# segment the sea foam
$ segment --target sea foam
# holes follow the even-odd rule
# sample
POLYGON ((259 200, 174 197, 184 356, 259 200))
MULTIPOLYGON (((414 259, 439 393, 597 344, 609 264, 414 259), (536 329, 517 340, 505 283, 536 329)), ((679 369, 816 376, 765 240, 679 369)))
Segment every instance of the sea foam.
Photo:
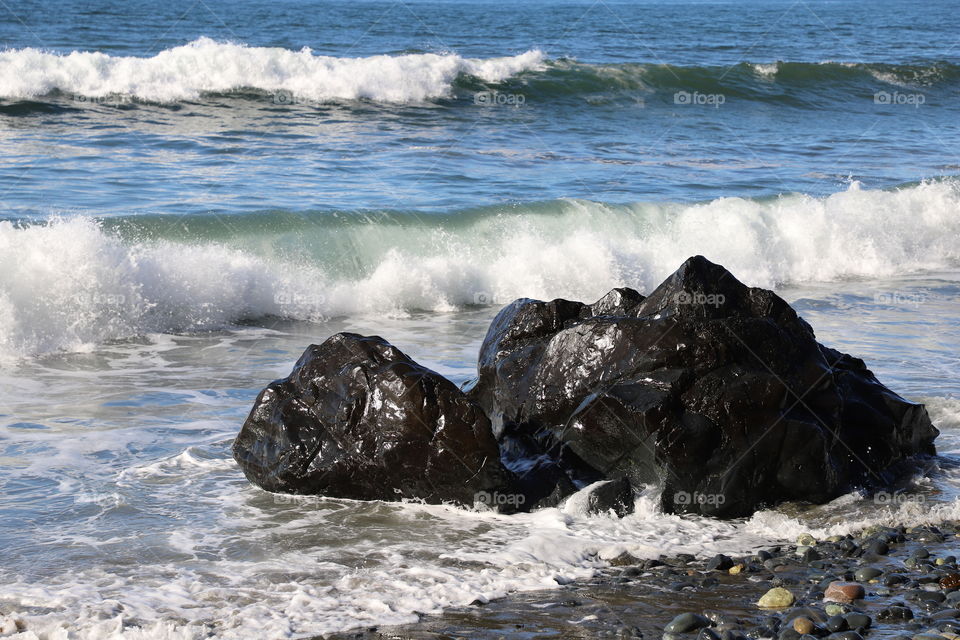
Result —
POLYGON ((206 240, 138 239, 87 217, 59 218, 27 226, 0 222, 0 353, 13 357, 87 348, 98 343, 152 333, 203 331, 271 315, 309 321, 369 313, 403 315, 413 311, 450 311, 469 305, 503 305, 518 297, 596 299, 615 285, 648 291, 690 255, 701 254, 723 265, 748 285, 774 287, 788 283, 822 282, 851 277, 882 278, 928 270, 949 270, 960 264, 960 189, 955 182, 932 182, 891 191, 865 190, 856 184, 824 198, 794 195, 765 200, 724 198, 700 204, 650 203, 619 205, 573 200, 451 214, 395 216, 388 223, 373 217, 346 221, 324 216, 272 235, 242 230, 243 220, 236 220, 237 236, 206 240), (314 245, 314 252, 296 253, 295 244, 314 245))
POLYGON ((108 55, 104 53, 75 51, 64 55, 28 48, 0 52, 0 96, 11 98, 35 98, 55 91, 94 98, 112 95, 129 96, 148 101, 167 102, 196 98, 206 93, 220 93, 243 89, 256 89, 268 92, 287 91, 295 98, 320 101, 365 99, 394 103, 417 102, 448 95, 456 78, 462 74, 476 77, 486 82, 498 82, 521 71, 538 68, 545 57, 540 51, 532 50, 516 56, 485 59, 470 59, 451 54, 382 55, 359 58, 320 56, 306 48, 296 51, 271 47, 252 47, 241 44, 223 43, 204 37, 188 44, 163 51, 149 58, 108 55))

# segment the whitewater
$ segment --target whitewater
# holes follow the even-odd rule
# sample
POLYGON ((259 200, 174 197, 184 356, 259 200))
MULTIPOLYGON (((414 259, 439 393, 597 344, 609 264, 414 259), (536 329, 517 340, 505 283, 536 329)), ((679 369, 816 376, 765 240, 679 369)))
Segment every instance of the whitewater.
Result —
POLYGON ((270 316, 323 323, 330 318, 363 314, 405 315, 417 311, 450 311, 475 305, 502 306, 519 297, 593 300, 617 285, 648 291, 689 255, 706 254, 752 286, 770 287, 853 278, 877 278, 955 268, 960 264, 960 185, 950 179, 889 190, 867 190, 856 184, 822 199, 798 194, 758 200, 723 198, 699 204, 660 203, 608 204, 577 199, 443 214, 391 213, 333 217, 325 212, 271 213, 234 219, 231 233, 213 232, 202 220, 190 241, 164 238, 164 218, 91 219, 86 217, 52 218, 38 222, 0 222, 0 352, 7 358, 90 348, 97 344, 155 333, 212 330, 270 316), (274 231, 262 234, 265 223, 274 231))

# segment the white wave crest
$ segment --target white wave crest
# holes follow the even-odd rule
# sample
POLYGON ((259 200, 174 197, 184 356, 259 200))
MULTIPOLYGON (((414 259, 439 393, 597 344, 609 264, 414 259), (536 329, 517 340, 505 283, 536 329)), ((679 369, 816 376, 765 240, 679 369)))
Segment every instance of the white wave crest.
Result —
POLYGON ((299 51, 219 42, 204 37, 186 45, 170 49, 148 58, 109 55, 101 52, 73 52, 63 55, 30 48, 0 51, 0 96, 11 98, 31 98, 48 94, 54 90, 89 97, 120 95, 160 102, 194 99, 205 93, 225 92, 248 88, 271 92, 286 91, 299 98, 319 101, 365 99, 395 103, 418 102, 448 95, 456 78, 463 73, 490 82, 497 82, 526 70, 538 68, 545 58, 540 51, 532 50, 516 56, 486 59, 468 59, 452 54, 383 55, 361 58, 344 58, 314 55, 308 47, 299 51))
POLYGON ((330 243, 320 260, 285 258, 269 237, 258 237, 258 248, 195 240, 191 243, 125 241, 90 219, 74 218, 25 227, 0 222, 0 354, 25 356, 147 334, 210 329, 271 315, 314 321, 327 317, 371 313, 403 314, 415 310, 446 311, 473 304, 505 304, 518 297, 595 299, 616 285, 648 291, 692 254, 701 254, 727 267, 746 284, 769 287, 785 283, 827 281, 851 277, 882 278, 913 272, 950 269, 960 264, 960 187, 938 181, 892 191, 867 191, 856 185, 827 197, 790 196, 764 201, 728 197, 699 205, 665 204, 609 205, 585 201, 564 201, 453 220, 420 218, 401 224, 359 223, 339 228, 336 234, 316 228, 330 243), (332 262, 339 256, 360 263, 359 273, 332 262))

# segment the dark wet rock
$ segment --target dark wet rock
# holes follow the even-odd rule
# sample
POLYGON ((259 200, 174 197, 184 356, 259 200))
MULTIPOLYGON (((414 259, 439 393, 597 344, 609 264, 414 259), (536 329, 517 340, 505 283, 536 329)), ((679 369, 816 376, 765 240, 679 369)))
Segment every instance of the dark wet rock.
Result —
MULTIPOLYGON (((421 366, 381 338, 342 333, 307 349, 289 377, 270 384, 258 397, 234 445, 234 455, 249 480, 268 491, 362 499, 397 500, 407 498, 470 505, 479 500, 510 512, 557 504, 575 491, 601 479, 616 479, 597 494, 599 510, 609 504, 621 516, 632 507, 627 485, 661 483, 664 510, 727 517, 742 516, 783 501, 824 502, 854 488, 882 488, 915 466, 918 457, 933 454, 936 431, 922 406, 908 402, 882 385, 860 360, 817 343, 812 328, 775 292, 745 286, 723 268, 699 256, 689 259, 647 297, 627 288, 615 289, 596 302, 518 300, 504 308, 493 321, 480 350, 477 382, 466 395, 440 375, 421 366)), ((940 532, 927 527, 911 533, 917 540, 943 540, 940 532)), ((822 554, 811 546, 803 561, 812 562, 822 554)))
POLYGON ((854 574, 854 579, 859 582, 867 582, 882 575, 883 571, 874 567, 863 567, 856 570, 854 574))
POLYGON ((860 632, 870 627, 872 623, 872 619, 868 616, 860 613, 850 613, 844 616, 844 617, 850 629, 860 632))
POLYGON ((809 563, 817 561, 821 559, 821 555, 815 548, 811 547, 807 547, 798 551, 798 554, 801 561, 805 563, 809 563))
POLYGON ((697 640, 720 640, 720 636, 716 632, 709 628, 701 628, 698 634, 697 640))
POLYGON ((944 536, 939 531, 932 528, 924 528, 926 527, 914 529, 911 533, 912 539, 919 542, 936 543, 940 543, 944 542, 944 536))
POLYGON ((233 447, 233 454, 249 481, 269 491, 369 500, 419 499, 432 503, 450 501, 473 506, 477 495, 492 497, 489 501, 508 508, 523 506, 524 499, 513 496, 512 478, 503 465, 485 413, 446 378, 418 364, 381 338, 342 333, 307 348, 288 377, 274 382, 260 393, 233 447))
POLYGON ((707 562, 706 567, 707 570, 711 570, 728 571, 734 564, 732 558, 723 554, 718 554, 713 557, 707 562))
POLYGON ((887 622, 890 621, 901 621, 912 620, 914 616, 912 611, 909 607, 897 605, 893 605, 882 609, 877 615, 878 620, 887 622))
POLYGON ((960 609, 952 608, 950 609, 945 609, 937 612, 931 615, 931 619, 935 620, 954 619, 960 618, 960 609))
POLYGON ((889 546, 887 542, 880 540, 874 540, 866 547, 866 552, 870 554, 883 556, 889 554, 889 546))
POLYGON ((622 517, 633 513, 635 505, 634 493, 629 480, 625 477, 617 480, 608 481, 598 484, 591 490, 588 496, 588 512, 596 514, 614 512, 617 516, 622 517))
POLYGON ((608 561, 610 565, 616 567, 621 567, 638 565, 643 561, 628 552, 624 552, 608 561))
POLYGON ((839 543, 840 550, 846 555, 851 556, 857 554, 861 550, 860 546, 854 541, 848 538, 844 540, 839 543))
POLYGON ((909 593, 908 598, 920 602, 929 602, 938 604, 944 602, 946 598, 945 594, 938 591, 915 590, 909 593))
POLYGON ((825 624, 826 629, 832 633, 844 631, 849 628, 847 621, 842 615, 834 615, 827 620, 825 624))
POLYGON ((854 487, 883 487, 908 468, 906 461, 917 454, 932 454, 936 432, 922 406, 907 402, 879 383, 862 361, 818 344, 809 325, 785 302, 771 291, 746 287, 723 268, 697 256, 689 260, 646 298, 621 292, 609 303, 591 305, 561 300, 547 302, 519 300, 504 308, 493 322, 481 348, 478 383, 471 392, 490 417, 495 433, 513 431, 527 435, 548 451, 566 446, 582 461, 601 474, 626 474, 635 483, 664 482, 664 509, 726 517, 751 514, 757 507, 789 500, 824 502, 854 487), (594 315, 593 308, 603 306, 603 315, 594 315))
POLYGON ((698 614, 688 612, 678 615, 669 623, 664 628, 665 633, 686 633, 690 631, 710 626, 710 620, 703 616, 698 614))

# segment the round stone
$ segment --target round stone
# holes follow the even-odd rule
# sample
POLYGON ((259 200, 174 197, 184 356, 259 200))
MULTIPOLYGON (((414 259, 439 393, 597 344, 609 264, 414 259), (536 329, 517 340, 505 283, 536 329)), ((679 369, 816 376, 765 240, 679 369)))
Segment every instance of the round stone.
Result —
POLYGON ((855 572, 854 575, 855 579, 860 582, 867 582, 879 576, 883 573, 881 570, 874 567, 862 567, 855 572))
POLYGON ((777 609, 789 607, 795 602, 795 596, 788 590, 782 587, 775 587, 762 596, 757 603, 757 606, 764 609, 777 609))
POLYGON ((863 586, 855 582, 847 582, 833 581, 827 588, 824 594, 824 601, 828 602, 851 603, 864 597, 865 593, 863 586))
POLYGON ((802 616, 793 619, 793 627, 796 632, 802 635, 811 634, 814 628, 814 624, 809 618, 802 616))
POLYGON ((710 626, 710 621, 704 616, 689 612, 678 615, 669 623, 664 628, 664 633, 686 633, 693 630, 710 626))

